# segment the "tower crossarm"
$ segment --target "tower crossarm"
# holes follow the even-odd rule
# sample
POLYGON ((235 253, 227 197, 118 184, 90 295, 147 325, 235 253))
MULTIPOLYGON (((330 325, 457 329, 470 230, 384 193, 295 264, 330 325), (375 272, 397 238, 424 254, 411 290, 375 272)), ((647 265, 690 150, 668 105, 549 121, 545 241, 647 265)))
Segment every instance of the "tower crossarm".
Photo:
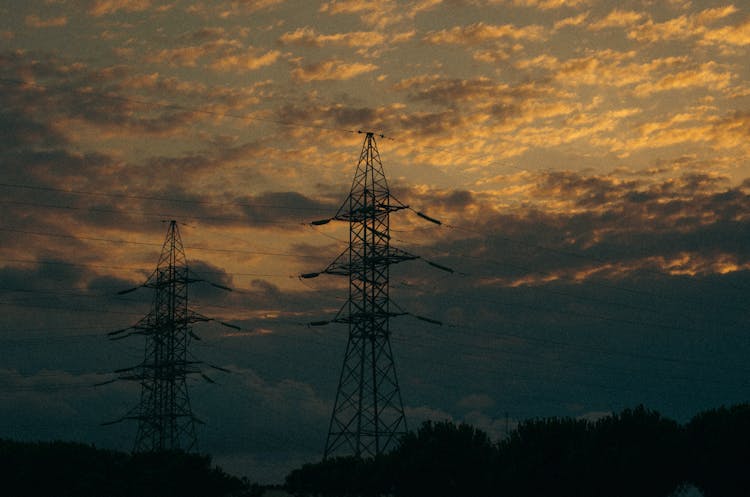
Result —
POLYGON ((365 276, 366 272, 362 269, 377 266, 388 266, 406 261, 420 259, 421 257, 393 247, 388 247, 385 254, 374 253, 354 260, 350 262, 350 249, 348 248, 322 271, 302 274, 299 277, 303 279, 315 278, 321 274, 325 274, 341 276, 351 276, 364 281, 368 281, 365 276))
MULTIPOLYGON (((354 223, 361 223, 373 218, 383 216, 409 207, 407 206, 399 204, 392 205, 381 203, 378 204, 365 206, 354 209, 350 212, 348 211, 341 210, 331 219, 334 220, 344 221, 354 223)), ((350 200, 346 200, 345 205, 349 205, 350 200)))

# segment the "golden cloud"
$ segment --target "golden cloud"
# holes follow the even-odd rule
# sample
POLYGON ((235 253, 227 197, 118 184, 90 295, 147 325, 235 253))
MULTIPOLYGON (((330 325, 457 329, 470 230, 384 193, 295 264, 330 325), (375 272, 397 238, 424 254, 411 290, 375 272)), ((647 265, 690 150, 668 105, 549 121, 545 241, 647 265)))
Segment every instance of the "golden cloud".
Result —
POLYGON ((545 31, 543 27, 539 25, 533 25, 518 27, 509 24, 501 25, 492 25, 480 22, 464 26, 456 26, 452 28, 428 33, 424 38, 427 43, 438 44, 477 45, 489 41, 504 39, 538 41, 546 38, 545 31))
POLYGON ((521 60, 516 63, 516 67, 520 69, 543 68, 551 72, 553 77, 557 82, 572 86, 585 85, 604 85, 616 87, 622 87, 642 83, 649 80, 654 72, 678 66, 687 62, 687 57, 668 57, 656 59, 645 63, 632 62, 638 55, 636 51, 620 52, 608 49, 598 51, 583 57, 575 58, 562 61, 550 55, 541 55, 532 59, 521 60))
POLYGON ((151 0, 94 0, 88 11, 89 14, 96 17, 112 14, 122 10, 126 12, 139 12, 148 9, 151 5, 151 0))
POLYGON ((343 33, 339 33, 327 35, 316 32, 313 28, 306 26, 283 34, 278 41, 288 45, 299 45, 313 47, 321 47, 325 45, 341 45, 351 47, 370 47, 382 44, 386 41, 386 37, 381 33, 373 31, 363 31, 343 33))
MULTIPOLYGON (((374 6, 374 3, 367 0, 333 0, 331 1, 322 3, 319 11, 331 14, 360 14, 358 13, 373 11, 379 7, 374 6)), ((386 1, 387 2, 376 2, 378 3, 385 4, 390 3, 386 1)))
POLYGON ((695 69, 689 70, 667 75, 655 82, 649 82, 638 85, 634 90, 637 95, 643 96, 658 92, 683 89, 694 87, 705 88, 711 90, 721 90, 725 89, 729 86, 733 77, 732 72, 720 71, 718 65, 714 62, 708 62, 695 69))
POLYGON ((377 69, 377 65, 366 63, 349 63, 336 59, 331 59, 308 65, 295 68, 291 72, 292 76, 295 80, 304 82, 330 80, 348 80, 365 73, 371 72, 377 69))
POLYGON ((200 59, 205 58, 206 66, 217 71, 239 71, 254 70, 274 64, 281 57, 281 52, 277 50, 262 51, 253 47, 244 47, 236 40, 222 38, 202 45, 196 45, 164 49, 147 58, 148 62, 158 64, 168 64, 172 66, 196 67, 200 59))
POLYGON ((243 0, 239 1, 235 0, 230 0, 221 2, 217 1, 194 3, 186 8, 186 12, 208 17, 216 16, 223 19, 227 19, 235 16, 242 15, 272 8, 284 3, 285 0, 251 0, 253 1, 243 0))
POLYGON ((249 53, 226 55, 218 58, 211 62, 209 67, 215 70, 224 71, 235 71, 254 70, 274 64, 282 54, 277 50, 270 50, 262 54, 249 53))
POLYGON ((25 24, 30 27, 37 28, 61 27, 67 25, 68 20, 66 16, 54 17, 55 18, 42 19, 36 15, 30 15, 25 18, 25 24))
POLYGON ((554 27, 555 30, 558 30, 568 26, 575 27, 584 25, 589 16, 588 11, 573 17, 568 17, 561 20, 555 22, 554 27))
POLYGON ((750 44, 750 17, 747 20, 740 24, 733 26, 729 26, 712 30, 706 31, 703 37, 703 42, 720 45, 746 46, 750 44))
POLYGON ((550 10, 562 8, 574 8, 590 4, 592 0, 489 0, 488 3, 492 4, 511 5, 517 7, 535 8, 541 10, 550 10))
POLYGON ((368 0, 331 0, 322 4, 318 11, 332 15, 338 15, 342 14, 359 15, 361 22, 369 26, 375 26, 382 28, 408 20, 413 20, 418 13, 432 9, 441 4, 444 0, 419 0, 402 4, 392 0, 383 0, 376 2, 368 0))
POLYGON ((737 9, 732 5, 724 7, 707 9, 692 15, 684 15, 659 23, 655 23, 650 19, 640 25, 632 27, 628 33, 628 37, 635 40, 645 42, 653 42, 678 39, 687 39, 693 37, 703 37, 709 40, 720 41, 719 34, 730 35, 738 31, 737 27, 721 28, 715 31, 709 30, 707 25, 725 18, 735 13, 737 9))
POLYGON ((639 12, 616 9, 609 13, 606 17, 596 22, 589 24, 588 29, 595 31, 610 28, 616 28, 632 26, 645 17, 645 14, 639 12))

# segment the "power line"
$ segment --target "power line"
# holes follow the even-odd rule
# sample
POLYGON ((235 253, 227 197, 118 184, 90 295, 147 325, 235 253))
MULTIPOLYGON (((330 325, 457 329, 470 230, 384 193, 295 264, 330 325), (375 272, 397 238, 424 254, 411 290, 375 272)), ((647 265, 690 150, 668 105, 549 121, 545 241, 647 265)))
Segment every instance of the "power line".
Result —
MULTIPOLYGON (((58 238, 92 241, 110 243, 124 244, 161 247, 161 244, 153 242, 143 242, 127 240, 121 240, 97 237, 92 237, 52 233, 19 229, 6 227, 0 227, 0 231, 27 234, 31 235, 58 238)), ((229 253, 236 253, 256 255, 263 255, 283 257, 318 259, 318 256, 293 253, 243 250, 237 249, 227 249, 207 247, 194 247, 184 247, 190 250, 229 253)))
MULTIPOLYGON (((629 307, 642 310, 646 310, 650 312, 661 312, 659 310, 615 302, 609 301, 602 301, 608 305, 614 305, 624 307, 629 307)), ((533 287, 537 290, 569 296, 580 299, 589 300, 596 300, 591 298, 578 296, 574 296, 565 292, 556 291, 543 287, 533 287)), ((635 290, 625 288, 612 285, 607 285, 596 282, 591 283, 625 291, 634 292, 635 290)), ((530 268, 519 266, 513 266, 528 272, 533 272, 530 268)), ((321 234, 339 242, 343 241, 319 231, 321 234)), ((143 244, 156 246, 158 244, 135 242, 131 241, 126 243, 143 244)), ((214 250, 223 251, 226 249, 215 249, 199 248, 193 247, 194 249, 203 250, 214 250)), ((279 275, 245 274, 255 276, 277 276, 279 275)), ((510 265, 507 263, 502 263, 495 261, 488 261, 501 265, 510 265)), ((288 255, 290 254, 270 253, 264 253, 270 255, 288 255)), ((57 206, 46 206, 39 204, 28 203, 32 205, 38 205, 44 207, 59 207, 57 206)), ((566 279, 573 279, 562 273, 561 278, 566 279)), ((651 292, 646 292, 642 290, 638 290, 639 293, 646 293, 651 294, 651 292)), ((106 240, 97 238, 92 240, 103 241, 108 241, 106 240)), ((47 236, 65 236, 63 235, 56 235, 50 234, 47 236)), ((72 237, 75 238, 88 239, 84 237, 72 237)), ((82 208, 70 207, 73 209, 84 209, 82 208)), ((32 234, 41 234, 34 232, 28 232, 32 234)), ((107 211, 110 212, 119 212, 117 211, 107 211)))
MULTIPOLYGON (((0 204, 30 206, 39 208, 65 210, 80 211, 84 211, 96 213, 104 213, 130 217, 134 215, 164 219, 175 217, 179 217, 183 219, 198 220, 247 222, 250 218, 235 216, 197 216, 193 215, 177 216, 173 213, 153 213, 148 211, 128 209, 128 212, 112 209, 108 209, 89 207, 67 206, 8 200, 0 200, 0 204)), ((262 224, 295 226, 300 223, 253 219, 252 223, 262 224)), ((279 206, 275 208, 283 208, 279 206)))
MULTIPOLYGON (((520 241, 498 233, 494 233, 493 236, 511 243, 552 253, 558 255, 564 255, 578 259, 589 260, 601 264, 611 264, 611 261, 592 255, 555 248, 531 242, 520 241)), ((633 293, 640 293, 647 294, 661 298, 667 298, 667 297, 641 289, 628 289, 624 287, 604 284, 587 280, 588 283, 601 285, 619 289, 633 293)), ((471 228, 444 223, 445 228, 483 235, 485 233, 471 228)), ((674 276, 658 270, 645 266, 637 269, 661 277, 667 277, 674 276)), ((721 306, 739 309, 747 312, 747 309, 727 305, 722 303, 721 306)), ((566 279, 573 279, 562 273, 554 275, 566 279)), ((482 258, 482 260, 492 262, 499 265, 503 265, 503 263, 482 258)), ((534 273, 521 265, 516 267, 527 270, 534 273)), ((669 297, 674 300, 681 300, 677 298, 669 297)), ((716 281, 711 283, 717 285, 716 281)))
POLYGON ((217 206, 251 207, 274 208, 289 210, 323 212, 326 208, 307 207, 297 206, 285 206, 277 204, 259 203, 221 202, 207 200, 187 199, 183 199, 171 197, 163 197, 148 195, 140 195, 120 193, 64 189, 51 187, 6 183, 0 183, 0 187, 54 192, 73 195, 90 196, 131 199, 138 200, 148 200, 186 204, 210 205, 217 206))
MULTIPOLYGON (((623 324, 651 327, 696 333, 705 333, 705 331, 695 328, 689 328, 665 324, 646 321, 620 318, 599 314, 548 308, 515 302, 503 302, 486 298, 478 298, 493 304, 511 307, 524 307, 533 310, 594 319, 605 321, 616 322, 623 324)), ((34 307, 68 311, 68 308, 46 306, 38 304, 24 303, 16 303, 0 302, 0 305, 16 305, 20 307, 34 307)), ((83 312, 109 312, 105 310, 84 309, 77 309, 83 312)), ((627 306, 618 302, 602 301, 610 305, 627 306)), ((570 296, 571 295, 564 292, 556 292, 552 292, 570 296)), ((121 311, 112 311, 112 313, 117 313, 121 311)), ((731 326, 724 323, 723 326, 731 326)), ((129 242, 132 243, 140 243, 138 242, 129 242)))
MULTIPOLYGON (((143 266, 120 266, 97 264, 91 264, 75 263, 64 261, 53 261, 29 259, 0 258, 0 262, 9 262, 22 264, 61 265, 75 267, 102 269, 109 269, 132 270, 143 271, 143 266)), ((201 273, 237 276, 272 277, 296 278, 296 275, 276 273, 251 273, 231 272, 211 270, 201 270, 201 273)))

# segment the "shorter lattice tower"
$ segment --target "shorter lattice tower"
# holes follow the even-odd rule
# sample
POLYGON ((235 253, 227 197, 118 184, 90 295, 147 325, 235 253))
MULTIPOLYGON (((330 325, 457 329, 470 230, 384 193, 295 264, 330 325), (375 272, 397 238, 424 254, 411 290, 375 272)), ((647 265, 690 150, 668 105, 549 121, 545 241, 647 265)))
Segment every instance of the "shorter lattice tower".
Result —
MULTIPOLYGON (((389 269, 392 264, 419 258, 390 246, 390 213, 409 208, 391 196, 380 158, 374 134, 367 131, 349 196, 333 218, 313 222, 312 225, 321 225, 333 220, 349 222, 349 247, 321 273, 348 276, 349 280, 349 298, 333 321, 348 324, 348 341, 327 437, 324 458, 336 455, 375 456, 384 452, 406 431, 407 427, 390 341, 390 318, 405 313, 392 311, 389 293, 389 269)), ((320 273, 306 273, 300 277, 307 278, 317 277, 320 273)), ((423 217, 433 222, 438 221, 419 213, 423 217)), ((320 321, 310 324, 319 325, 328 321, 320 321)))
MULTIPOLYGON (((153 289, 153 298, 151 311, 133 326, 110 333, 111 339, 120 339, 135 335, 142 335, 146 339, 144 360, 138 365, 116 371, 119 379, 139 382, 141 389, 140 403, 124 417, 112 423, 128 420, 139 421, 133 452, 143 452, 173 450, 193 451, 197 449, 195 424, 200 422, 194 415, 191 409, 186 380, 189 374, 200 374, 210 381, 199 369, 201 362, 188 359, 188 348, 191 338, 197 338, 190 327, 193 323, 213 320, 188 309, 188 285, 199 280, 190 278, 186 257, 176 221, 171 220, 156 269, 142 286, 120 292, 124 294, 142 287, 153 289)), ((215 283, 218 288, 229 289, 215 283)))

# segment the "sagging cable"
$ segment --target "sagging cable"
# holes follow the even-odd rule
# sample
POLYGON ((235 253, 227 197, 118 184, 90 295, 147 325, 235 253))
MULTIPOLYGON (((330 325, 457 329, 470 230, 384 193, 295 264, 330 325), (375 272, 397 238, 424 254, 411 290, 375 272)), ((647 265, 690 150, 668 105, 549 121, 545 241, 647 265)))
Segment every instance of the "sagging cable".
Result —
POLYGON ((436 268, 450 273, 454 273, 453 269, 428 260, 424 259, 426 263, 436 268))
POLYGON ((442 222, 439 220, 431 217, 419 211, 414 211, 418 216, 428 221, 438 225, 442 225, 442 222))

